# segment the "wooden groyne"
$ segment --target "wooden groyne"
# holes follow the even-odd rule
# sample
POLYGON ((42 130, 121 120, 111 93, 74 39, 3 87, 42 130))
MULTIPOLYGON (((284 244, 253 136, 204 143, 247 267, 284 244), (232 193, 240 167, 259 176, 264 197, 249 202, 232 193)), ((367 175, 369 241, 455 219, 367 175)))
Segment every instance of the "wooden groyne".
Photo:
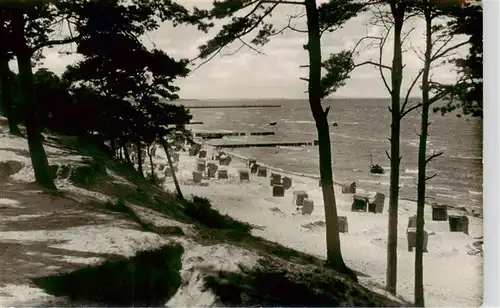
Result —
POLYGON ((208 145, 220 148, 237 148, 260 147, 272 147, 285 146, 292 147, 313 146, 317 146, 319 141, 315 140, 311 142, 302 141, 296 142, 255 142, 239 143, 235 143, 225 142, 220 144, 210 143, 208 145))
POLYGON ((199 137, 203 139, 221 139, 224 137, 246 136, 265 136, 276 135, 274 134, 276 133, 267 131, 265 132, 200 132, 194 133, 194 137, 199 137))
POLYGON ((241 105, 203 105, 189 106, 185 106, 186 108, 191 109, 209 109, 236 108, 281 108, 282 106, 283 105, 275 104, 264 104, 266 105, 258 104, 247 104, 243 105, 239 104, 241 105))

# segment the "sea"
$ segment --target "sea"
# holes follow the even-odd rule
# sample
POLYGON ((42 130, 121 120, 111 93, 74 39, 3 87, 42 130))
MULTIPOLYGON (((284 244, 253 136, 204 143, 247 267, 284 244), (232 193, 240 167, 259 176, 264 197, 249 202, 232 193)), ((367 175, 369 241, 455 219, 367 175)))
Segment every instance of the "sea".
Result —
MULTIPOLYGON (((359 188, 388 194, 389 186, 390 163, 385 151, 391 152, 389 139, 391 119, 389 109, 390 99, 332 99, 322 101, 324 107, 330 106, 329 117, 334 178, 336 182, 356 181, 359 188), (371 162, 382 166, 386 173, 381 175, 370 174, 369 169, 371 162)), ((428 153, 443 151, 444 153, 429 164, 427 169, 428 175, 437 175, 427 183, 427 202, 479 210, 482 208, 482 119, 458 116, 454 114, 431 113, 430 133, 427 144, 428 153)), ((307 100, 272 99, 262 100, 211 100, 181 101, 186 107, 205 106, 264 105, 279 105, 280 107, 228 108, 192 108, 193 121, 200 121, 204 124, 191 125, 192 132, 201 131, 253 132, 266 131, 275 132, 273 136, 251 136, 225 137, 222 142, 241 141, 285 141, 289 142, 317 140, 317 131, 307 100)), ((293 172, 313 176, 319 176, 319 159, 318 148, 314 146, 297 147, 254 147, 233 149, 234 152, 247 157, 252 157, 267 165, 293 172)), ((401 131, 401 140, 400 197, 411 200, 417 200, 417 160, 420 125, 420 113, 417 109, 403 119, 401 131)))

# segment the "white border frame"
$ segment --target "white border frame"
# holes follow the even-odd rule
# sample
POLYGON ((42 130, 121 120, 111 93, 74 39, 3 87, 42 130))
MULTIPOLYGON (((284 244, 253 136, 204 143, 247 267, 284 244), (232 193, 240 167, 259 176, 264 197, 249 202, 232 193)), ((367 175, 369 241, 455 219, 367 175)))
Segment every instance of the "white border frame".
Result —
POLYGON ((484 244, 484 296, 483 307, 500 307, 500 269, 499 265, 500 259, 499 247, 500 229, 500 187, 499 183, 500 173, 500 146, 499 137, 500 129, 499 120, 500 60, 499 42, 500 32, 500 0, 483 0, 484 18, 483 24, 484 34, 484 95, 485 99, 484 110, 483 135, 483 178, 484 244))

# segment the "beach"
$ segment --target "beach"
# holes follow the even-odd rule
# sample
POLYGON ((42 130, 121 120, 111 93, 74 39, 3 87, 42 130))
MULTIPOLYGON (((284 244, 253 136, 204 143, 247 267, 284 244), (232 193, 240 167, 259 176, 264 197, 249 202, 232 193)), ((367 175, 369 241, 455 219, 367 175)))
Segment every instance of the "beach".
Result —
MULTIPOLYGON (((390 163, 384 151, 390 151, 390 114, 386 108, 391 104, 387 99, 324 99, 323 107, 330 107, 329 119, 333 169, 335 182, 356 181, 359 188, 388 194, 389 186, 390 163), (371 161, 384 167, 385 173, 380 175, 369 174, 369 166, 371 161)), ((427 144, 429 155, 436 151, 445 151, 442 155, 428 165, 428 175, 437 174, 437 176, 427 183, 427 195, 428 201, 455 207, 462 207, 482 213, 482 122, 477 119, 458 118, 453 114, 442 116, 436 113, 432 113, 429 139, 427 144)), ((273 106, 280 104, 281 107, 269 107, 213 109, 190 109, 193 119, 204 123, 188 127, 194 132, 206 131, 213 132, 273 132, 272 136, 232 136, 221 139, 208 140, 208 143, 222 144, 226 142, 288 142, 305 141, 310 142, 317 138, 317 131, 307 100, 244 100, 181 102, 188 108, 192 105, 247 105, 251 104, 273 106), (272 121, 277 123, 271 126, 272 121)), ((319 177, 318 151, 317 147, 281 147, 255 147, 232 149, 232 152, 247 157, 254 157, 264 164, 296 173, 319 177)), ((419 113, 415 112, 407 115, 402 122, 401 137, 400 197, 416 201, 418 134, 420 122, 419 113)))
MULTIPOLYGON (((268 171, 267 177, 260 177, 250 173, 250 181, 239 181, 239 170, 247 168, 247 158, 224 151, 234 158, 229 166, 220 166, 228 171, 229 179, 205 178, 201 185, 192 183, 192 173, 196 168, 198 156, 189 156, 187 152, 180 152, 177 176, 184 195, 194 195, 208 198, 216 209, 235 218, 255 225, 253 234, 284 245, 326 259, 324 212, 321 189, 317 179, 280 170, 268 170, 292 178, 292 187, 286 191, 284 197, 273 197, 268 171), (314 212, 310 215, 300 215, 293 203, 293 191, 305 191, 314 202, 314 212)), ((424 254, 424 279, 426 302, 428 306, 466 307, 479 306, 482 302, 482 257, 476 248, 478 242, 482 241, 482 219, 462 210, 448 209, 448 215, 466 215, 469 220, 469 234, 458 232, 449 232, 448 221, 432 221, 432 208, 428 206, 425 212, 425 229, 428 233, 428 252, 424 254)), ((340 234, 343 254, 346 264, 355 270, 364 274, 359 277, 360 281, 367 286, 379 290, 383 289, 385 280, 388 212, 387 214, 388 198, 385 199, 384 209, 381 214, 351 211, 353 194, 342 194, 340 185, 336 185, 335 191, 339 216, 346 216, 348 220, 348 232, 340 234)), ((414 284, 414 252, 408 252, 406 233, 408 218, 416 214, 416 203, 400 199, 399 208, 398 245, 398 280, 397 293, 406 300, 412 301, 414 284)), ((154 163, 165 164, 165 153, 159 150, 154 163)), ((166 177, 164 185, 165 189, 174 191, 172 177, 166 177)), ((204 144, 203 149, 207 151, 207 163, 211 160, 214 148, 204 144)), ((376 192, 358 189, 355 193, 372 197, 376 192)))
MULTIPOLYGON (((171 306, 212 306, 218 304, 214 295, 203 288, 203 267, 212 266, 233 271, 241 264, 254 265, 259 258, 255 253, 226 244, 202 245, 190 238, 194 228, 150 209, 128 204, 138 216, 158 227, 179 226, 188 237, 164 236, 142 230, 138 225, 113 212, 100 210, 90 205, 117 201, 115 196, 79 187, 66 178, 57 178, 56 185, 65 197, 59 198, 42 193, 34 184, 34 176, 25 139, 3 133, 0 137, 3 147, 0 157, 0 162, 18 162, 20 167, 4 184, 0 205, 2 211, 0 237, 1 253, 0 305, 10 306, 37 305, 62 306, 59 298, 49 295, 33 285, 31 278, 74 270, 90 264, 97 264, 108 258, 107 254, 130 256, 141 250, 152 249, 174 242, 182 243, 186 250, 181 271, 183 284, 166 305, 171 306)), ((226 151, 233 159, 228 166, 218 166, 228 171, 228 179, 204 178, 201 185, 192 183, 192 173, 196 168, 198 157, 180 151, 176 174, 185 197, 192 195, 209 198, 213 208, 238 220, 252 224, 254 235, 320 258, 326 259, 324 212, 321 189, 317 178, 269 166, 267 177, 261 177, 251 174, 248 181, 240 181, 238 171, 247 167, 247 157, 226 151), (271 171, 292 178, 292 185, 282 197, 273 197, 270 182, 271 171), (309 215, 301 215, 293 203, 293 191, 305 191, 314 203, 314 211, 309 215)), ((449 208, 448 214, 466 215, 469 221, 468 234, 449 231, 448 221, 432 221, 430 205, 425 212, 425 229, 428 233, 428 252, 424 254, 424 276, 426 303, 430 307, 480 307, 482 300, 482 219, 464 210, 449 208)), ((343 256, 347 265, 357 272, 361 284, 378 293, 386 294, 384 290, 386 264, 387 214, 388 197, 381 213, 351 212, 353 194, 343 194, 340 185, 335 185, 338 215, 347 217, 348 232, 340 234, 343 256)), ((414 253, 407 250, 406 229, 409 217, 415 214, 416 206, 414 202, 401 200, 399 208, 398 249, 398 296, 409 302, 413 302, 414 270, 414 253)), ((51 165, 79 165, 89 158, 63 149, 53 144, 45 146, 51 165)), ((172 177, 159 172, 160 165, 167 166, 166 153, 158 146, 153 162, 157 175, 164 180, 162 189, 175 192, 172 177)), ((106 170, 112 183, 134 187, 133 183, 112 171, 106 170)), ((204 143, 203 147, 207 152, 207 163, 211 161, 214 148, 204 143)), ((377 192, 358 188, 355 194, 371 196, 377 192)), ((151 171, 147 158, 143 167, 147 174, 151 171)))

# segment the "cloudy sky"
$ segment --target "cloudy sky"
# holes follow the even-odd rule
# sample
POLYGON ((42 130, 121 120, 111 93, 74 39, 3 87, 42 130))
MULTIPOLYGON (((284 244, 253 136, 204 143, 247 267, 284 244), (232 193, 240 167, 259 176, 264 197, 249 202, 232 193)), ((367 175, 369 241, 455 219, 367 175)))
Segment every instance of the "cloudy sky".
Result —
MULTIPOLYGON (((236 43, 227 49, 224 56, 218 56, 192 73, 188 77, 177 82, 181 89, 180 97, 201 99, 216 98, 305 98, 306 83, 298 78, 307 76, 307 70, 299 66, 307 63, 307 53, 302 47, 307 41, 306 33, 288 32, 275 38, 261 49, 262 55, 245 47, 233 55, 227 55, 240 46, 236 43)), ((197 48, 215 34, 216 30, 207 34, 200 32, 194 27, 180 27, 174 28, 168 23, 164 23, 160 29, 143 38, 147 45, 154 45, 174 57, 191 59, 197 55, 197 48)), ((345 24, 343 28, 331 33, 324 34, 322 41, 323 56, 346 49, 352 49, 358 40, 367 35, 376 36, 382 34, 382 29, 369 24, 372 14, 364 13, 345 24)), ((366 66, 355 69, 347 84, 332 96, 341 97, 389 97, 377 68, 366 66)), ((66 65, 73 63, 79 56, 60 56, 60 47, 43 51, 46 57, 42 65, 58 73, 64 72, 66 65)), ((414 77, 422 67, 422 63, 414 51, 409 50, 405 55, 405 75, 403 88, 407 89, 414 77)), ((302 12, 302 7, 284 5, 275 11, 272 20, 276 27, 286 25, 289 15, 302 12)), ((423 49, 423 29, 421 21, 414 21, 406 28, 416 27, 407 40, 407 47, 413 46, 413 50, 423 49)), ((450 65, 433 69, 434 79, 442 81, 454 81, 456 76, 450 65)), ((356 60, 360 63, 366 60, 378 60, 378 47, 364 47, 356 60)), ((183 0, 182 4, 209 7, 212 0, 183 0)), ((390 65, 392 54, 392 42, 388 40, 384 53, 384 64, 390 65)), ((298 20, 293 24, 296 28, 305 29, 305 20, 298 20)), ((417 86, 411 96, 420 96, 417 86)))

